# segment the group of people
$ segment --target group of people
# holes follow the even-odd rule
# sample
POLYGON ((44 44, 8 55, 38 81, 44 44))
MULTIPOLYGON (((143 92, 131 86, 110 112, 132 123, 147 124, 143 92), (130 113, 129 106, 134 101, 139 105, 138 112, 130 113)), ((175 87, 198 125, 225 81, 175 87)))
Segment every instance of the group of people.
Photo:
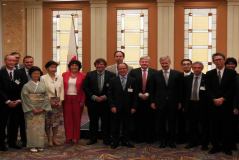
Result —
POLYGON ((44 147, 44 138, 46 133, 49 146, 60 145, 56 137, 60 123, 62 110, 63 110, 66 144, 77 144, 80 138, 81 115, 86 104, 90 122, 90 138, 87 145, 96 144, 99 137, 99 125, 104 145, 110 145, 113 150, 120 145, 133 148, 132 141, 139 143, 143 142, 150 143, 159 141, 159 148, 176 148, 176 143, 187 143, 185 148, 189 149, 201 145, 201 149, 213 154, 221 151, 228 155, 232 155, 232 150, 237 149, 236 145, 238 138, 239 88, 239 76, 235 70, 237 63, 236 58, 227 58, 221 53, 213 54, 212 59, 216 68, 209 71, 205 74, 203 72, 204 66, 202 62, 193 62, 189 59, 183 59, 181 62, 183 73, 170 68, 171 63, 170 56, 160 57, 161 71, 150 68, 150 57, 146 56, 141 57, 139 61, 140 67, 135 69, 123 62, 126 55, 121 51, 114 52, 115 64, 108 66, 106 60, 101 58, 96 59, 94 63, 95 69, 85 74, 81 72, 81 62, 75 59, 71 60, 68 65, 68 71, 60 75, 56 75, 58 63, 51 60, 45 64, 46 74, 42 75, 41 69, 33 65, 33 59, 30 55, 23 58, 24 66, 20 67, 18 63, 20 55, 15 53, 5 56, 5 65, 0 71, 0 97, 1 101, 0 132, 0 151, 7 151, 6 139, 9 147, 18 149, 22 147, 17 144, 17 133, 20 128, 21 144, 30 148, 32 152, 42 151, 44 147), (209 143, 213 144, 209 151, 209 143))

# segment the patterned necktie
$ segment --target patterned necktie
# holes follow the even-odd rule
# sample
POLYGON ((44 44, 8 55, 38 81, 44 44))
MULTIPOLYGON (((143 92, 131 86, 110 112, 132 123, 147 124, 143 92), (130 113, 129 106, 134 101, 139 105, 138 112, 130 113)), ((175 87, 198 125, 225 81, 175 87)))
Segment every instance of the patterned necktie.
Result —
POLYGON ((219 69, 218 74, 219 84, 221 84, 221 79, 222 79, 221 75, 221 71, 219 69))
POLYGON ((10 71, 9 75, 11 82, 13 79, 12 71, 10 71))
POLYGON ((165 70, 164 73, 164 77, 166 85, 168 85, 168 71, 165 70))
POLYGON ((198 77, 197 75, 194 79, 194 82, 192 91, 192 95, 191 100, 199 100, 198 93, 198 77))
POLYGON ((121 77, 121 82, 123 90, 125 90, 126 84, 126 78, 125 77, 121 77))
POLYGON ((146 69, 143 70, 142 81, 142 89, 143 93, 145 93, 146 87, 147 78, 147 74, 146 69))
POLYGON ((98 86, 99 92, 102 92, 102 87, 103 89, 102 84, 102 72, 100 75, 98 72, 98 79, 97 77, 98 82, 98 86))

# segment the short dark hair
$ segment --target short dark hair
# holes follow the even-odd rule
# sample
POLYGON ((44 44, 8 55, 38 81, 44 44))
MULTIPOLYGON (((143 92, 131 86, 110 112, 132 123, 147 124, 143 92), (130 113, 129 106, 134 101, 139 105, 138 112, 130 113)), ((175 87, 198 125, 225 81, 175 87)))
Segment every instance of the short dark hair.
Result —
POLYGON ((70 67, 74 64, 78 65, 78 70, 80 70, 82 66, 81 62, 78 60, 71 60, 68 65, 68 69, 70 69, 70 67))
POLYGON ((181 64, 182 66, 183 62, 187 61, 191 63, 189 64, 192 64, 192 61, 189 59, 185 59, 187 58, 181 60, 181 64))
POLYGON ((106 60, 102 58, 99 58, 95 60, 94 65, 95 67, 97 64, 104 63, 105 66, 107 66, 107 64, 106 60))
POLYGON ((221 56, 225 61, 225 55, 223 53, 217 52, 212 55, 212 60, 214 60, 214 57, 217 56, 221 56))
POLYGON ((32 58, 30 59, 35 59, 31 56, 28 55, 23 58, 23 62, 26 60, 24 59, 32 58))
POLYGON ((115 51, 114 54, 114 58, 116 54, 116 53, 120 53, 124 56, 122 57, 125 57, 125 53, 122 51, 115 51))
POLYGON ((51 65, 56 65, 56 66, 60 65, 56 62, 52 60, 48 61, 45 65, 45 69, 49 68, 51 65))
POLYGON ((237 67, 237 60, 233 57, 228 57, 225 62, 225 65, 232 63, 233 64, 237 67))
POLYGON ((9 54, 14 56, 17 55, 21 56, 22 55, 18 52, 12 52, 9 54))
POLYGON ((38 71, 40 72, 40 76, 44 75, 43 74, 43 73, 40 68, 36 66, 32 66, 29 70, 29 74, 31 78, 33 72, 38 71))
POLYGON ((118 66, 121 64, 124 64, 127 68, 128 70, 128 66, 127 63, 120 63, 118 65, 117 63, 117 68, 118 70, 118 66))

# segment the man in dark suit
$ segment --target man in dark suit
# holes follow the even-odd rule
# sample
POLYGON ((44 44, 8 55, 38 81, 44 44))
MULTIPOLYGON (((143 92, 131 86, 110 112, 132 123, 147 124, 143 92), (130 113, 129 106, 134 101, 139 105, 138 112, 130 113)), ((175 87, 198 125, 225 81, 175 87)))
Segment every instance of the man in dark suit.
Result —
POLYGON ((215 53, 212 57, 213 62, 217 68, 207 72, 206 77, 206 88, 208 92, 211 105, 210 104, 212 127, 212 149, 208 153, 213 154, 219 152, 222 150, 225 154, 232 155, 231 147, 232 127, 233 107, 233 103, 234 97, 236 93, 236 72, 233 70, 225 68, 225 56, 220 53, 215 53))
MULTIPOLYGON (((184 106, 183 105, 181 109, 177 111, 177 140, 178 144, 182 144, 185 143, 188 135, 188 123, 186 115, 184 110, 184 106)), ((183 72, 183 74, 184 78, 188 76, 193 75, 192 70, 191 72, 192 66, 192 61, 189 59, 182 59, 181 61, 181 65, 183 72)))
POLYGON ((123 64, 118 64, 117 68, 118 70, 119 76, 118 76, 110 81, 109 96, 109 102, 111 110, 111 129, 112 141, 111 148, 114 149, 118 147, 120 140, 122 146, 133 147, 134 147, 129 141, 129 124, 132 113, 133 115, 136 111, 136 100, 137 96, 136 94, 135 79, 128 75, 128 65, 125 63, 121 63, 123 64))
POLYGON ((139 61, 140 67, 135 69, 131 70, 130 75, 135 78, 136 82, 137 92, 137 102, 138 106, 137 107, 137 111, 135 115, 135 123, 134 127, 136 128, 134 133, 134 137, 136 137, 136 141, 139 142, 147 142, 149 143, 153 141, 155 137, 155 110, 153 110, 150 106, 150 99, 151 95, 149 93, 151 83, 151 79, 156 70, 153 69, 149 67, 150 63, 150 57, 146 56, 142 57, 141 57, 139 61))
POLYGON ((104 69, 107 65, 107 64, 105 60, 101 58, 95 60, 94 64, 96 68, 96 70, 87 73, 86 77, 84 81, 84 89, 86 96, 86 105, 88 108, 88 113, 90 120, 90 140, 87 144, 87 145, 91 145, 96 143, 97 141, 98 128, 99 124, 99 119, 101 119, 101 130, 103 134, 103 143, 107 145, 110 144, 110 108, 108 102, 108 97, 109 81, 116 75, 104 69))
POLYGON ((167 144, 170 148, 176 148, 175 140, 176 128, 176 116, 177 110, 181 108, 181 103, 180 103, 182 95, 182 81, 183 77, 182 73, 179 72, 170 68, 170 63, 171 63, 170 59, 167 55, 166 57, 161 57, 160 59, 160 63, 162 67, 162 70, 158 71, 153 77, 151 93, 152 97, 151 102, 151 107, 158 110, 158 118, 157 123, 158 129, 160 136, 160 148, 165 148, 167 144))
POLYGON ((206 76, 202 72, 202 71, 204 67, 202 63, 200 62, 193 62, 192 67, 194 74, 188 76, 184 78, 184 83, 183 87, 184 95, 183 93, 184 104, 183 102, 184 109, 188 116, 189 128, 189 132, 188 143, 185 148, 189 149, 197 146, 200 144, 202 145, 201 149, 203 150, 207 150, 209 141, 208 139, 209 133, 208 109, 208 97, 205 85, 206 81, 206 76))
MULTIPOLYGON (((23 62, 24 66, 25 67, 18 69, 20 75, 21 85, 22 83, 21 87, 22 86, 27 83, 30 79, 29 72, 28 74, 29 69, 33 66, 34 62, 34 60, 32 56, 26 56, 23 58, 23 62)), ((23 110, 19 111, 19 124, 18 124, 20 128, 21 145, 24 147, 26 147, 26 133, 25 120, 23 111, 21 111, 23 110)))
POLYGON ((21 84, 19 72, 16 70, 14 70, 15 64, 15 56, 9 55, 5 56, 5 61, 6 67, 0 70, 0 93, 1 105, 0 110, 1 108, 0 115, 0 150, 3 151, 9 150, 7 149, 5 142, 6 135, 5 130, 8 122, 7 140, 8 144, 9 147, 17 149, 21 149, 20 148, 16 143, 17 139, 18 125, 19 116, 19 112, 21 109, 21 100, 20 96, 21 88, 21 84))

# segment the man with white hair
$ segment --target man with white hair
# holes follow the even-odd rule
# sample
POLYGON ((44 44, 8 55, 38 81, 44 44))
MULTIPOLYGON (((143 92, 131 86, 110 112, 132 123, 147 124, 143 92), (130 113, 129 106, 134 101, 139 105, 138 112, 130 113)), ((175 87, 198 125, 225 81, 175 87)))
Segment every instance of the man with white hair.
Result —
POLYGON ((160 62, 162 69, 155 74, 154 75, 152 79, 151 100, 151 108, 157 110, 158 117, 157 121, 157 125, 159 133, 160 144, 159 148, 165 148, 167 145, 171 148, 176 148, 175 140, 176 130, 176 116, 177 110, 181 108, 182 87, 182 83, 183 75, 181 72, 174 70, 170 68, 171 63, 170 56, 160 57, 160 62))

